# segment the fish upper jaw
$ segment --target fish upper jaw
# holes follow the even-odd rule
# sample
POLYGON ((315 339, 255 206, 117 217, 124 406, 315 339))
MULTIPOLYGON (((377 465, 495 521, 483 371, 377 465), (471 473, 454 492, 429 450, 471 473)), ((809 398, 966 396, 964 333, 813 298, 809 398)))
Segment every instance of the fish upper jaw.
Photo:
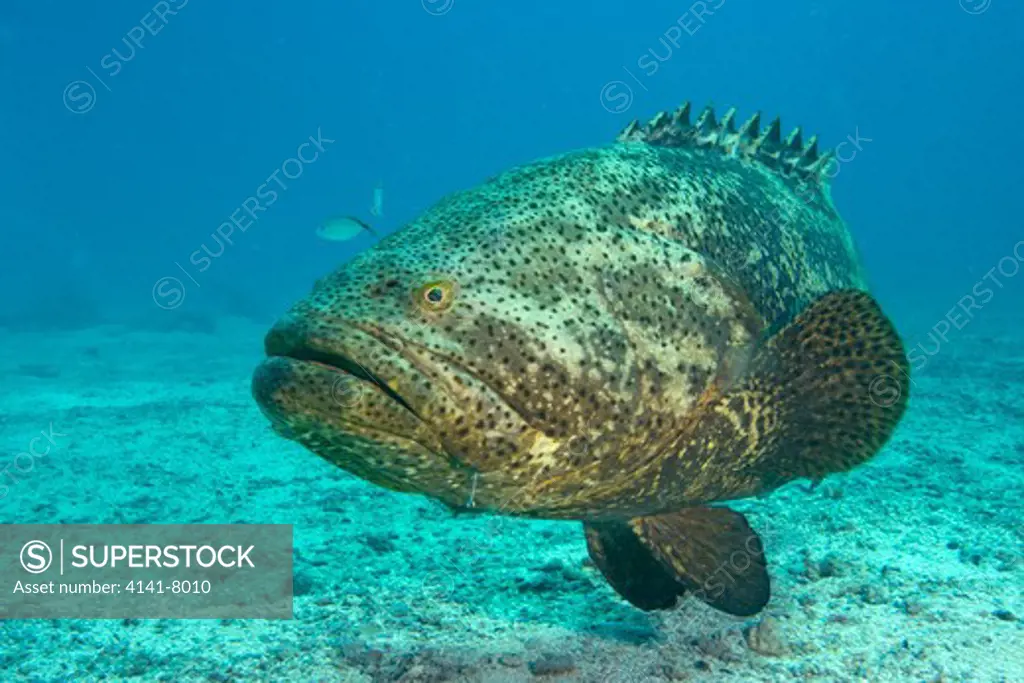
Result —
POLYGON ((388 347, 351 325, 327 325, 290 314, 274 325, 265 338, 266 360, 257 367, 253 377, 253 394, 259 405, 282 434, 290 437, 301 424, 303 428, 354 432, 384 432, 406 438, 423 438, 425 426, 416 407, 424 405, 429 398, 425 383, 417 370, 388 347))
MULTIPOLYGON (((301 362, 312 363, 330 370, 374 385, 389 398, 418 418, 418 413, 403 396, 397 393, 392 385, 367 368, 367 361, 360 362, 347 352, 344 344, 337 344, 334 340, 312 336, 302 324, 297 322, 292 316, 288 316, 272 328, 265 338, 265 352, 269 358, 279 357, 301 362)), ((368 337, 359 341, 359 346, 372 345, 372 340, 368 337)))
POLYGON ((420 411, 428 410, 433 399, 429 379, 402 355, 355 324, 327 327, 319 321, 309 322, 302 316, 288 316, 270 330, 264 343, 268 357, 253 371, 252 394, 278 434, 297 442, 332 463, 368 481, 393 490, 429 494, 451 505, 461 505, 470 495, 472 473, 454 463, 430 422, 420 417, 420 411))

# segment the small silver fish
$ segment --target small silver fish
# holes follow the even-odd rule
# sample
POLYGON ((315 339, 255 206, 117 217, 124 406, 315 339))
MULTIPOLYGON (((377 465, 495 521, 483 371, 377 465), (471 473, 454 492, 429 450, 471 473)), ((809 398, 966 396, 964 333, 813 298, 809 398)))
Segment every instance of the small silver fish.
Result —
POLYGON ((381 181, 376 184, 374 189, 372 203, 370 209, 370 214, 375 217, 379 217, 383 215, 383 205, 384 193, 383 182, 381 181))
POLYGON ((349 241, 366 231, 375 237, 380 237, 373 228, 365 222, 353 216, 342 216, 328 220, 317 228, 316 235, 324 240, 342 242, 349 241))

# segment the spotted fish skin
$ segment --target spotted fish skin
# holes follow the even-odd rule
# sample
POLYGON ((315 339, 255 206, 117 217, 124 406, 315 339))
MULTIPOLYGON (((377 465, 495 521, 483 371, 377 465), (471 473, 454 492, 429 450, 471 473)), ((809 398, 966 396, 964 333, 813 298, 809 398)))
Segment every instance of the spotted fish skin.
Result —
MULTIPOLYGON (((742 419, 745 398, 714 401, 747 370, 765 333, 787 325, 814 300, 831 291, 866 288, 850 234, 834 208, 825 182, 780 172, 753 158, 697 145, 668 146, 627 139, 611 145, 569 153, 510 170, 473 189, 447 197, 408 226, 325 278, 267 336, 268 359, 254 374, 254 395, 279 432, 358 476, 391 489, 429 495, 454 508, 558 519, 623 519, 757 493, 800 475, 799 467, 784 476, 768 476, 756 469, 755 458, 716 448, 714 434, 698 434, 704 409, 740 431, 754 429, 742 419)), ((716 442, 754 444, 757 435, 726 436, 716 442)))

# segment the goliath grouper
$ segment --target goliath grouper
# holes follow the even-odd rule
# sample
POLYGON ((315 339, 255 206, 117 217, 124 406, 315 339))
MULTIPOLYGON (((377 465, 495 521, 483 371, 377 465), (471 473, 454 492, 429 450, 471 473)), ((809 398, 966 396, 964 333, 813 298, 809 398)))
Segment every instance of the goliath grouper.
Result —
POLYGON ((633 121, 611 145, 563 154, 505 172, 476 188, 449 196, 416 220, 324 279, 269 332, 264 343, 268 357, 254 372, 253 395, 278 432, 353 474, 389 489, 432 496, 453 509, 583 522, 590 557, 619 594, 641 609, 669 609, 687 592, 732 615, 756 614, 770 599, 769 578, 759 538, 741 514, 713 503, 764 493, 800 477, 817 480, 869 460, 888 440, 907 406, 909 374, 901 339, 869 294, 851 236, 833 206, 827 181, 832 156, 796 130, 783 140, 778 118, 762 131, 758 114, 737 129, 732 110, 718 122, 710 106, 691 124, 689 103, 642 126, 633 121))

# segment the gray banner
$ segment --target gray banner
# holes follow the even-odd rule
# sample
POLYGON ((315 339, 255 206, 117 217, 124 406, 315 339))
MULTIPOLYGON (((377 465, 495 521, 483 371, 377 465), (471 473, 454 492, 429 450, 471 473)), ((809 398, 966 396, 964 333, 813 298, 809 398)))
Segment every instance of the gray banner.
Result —
POLYGON ((292 619, 292 525, 10 525, 0 525, 0 618, 239 618, 292 619))

